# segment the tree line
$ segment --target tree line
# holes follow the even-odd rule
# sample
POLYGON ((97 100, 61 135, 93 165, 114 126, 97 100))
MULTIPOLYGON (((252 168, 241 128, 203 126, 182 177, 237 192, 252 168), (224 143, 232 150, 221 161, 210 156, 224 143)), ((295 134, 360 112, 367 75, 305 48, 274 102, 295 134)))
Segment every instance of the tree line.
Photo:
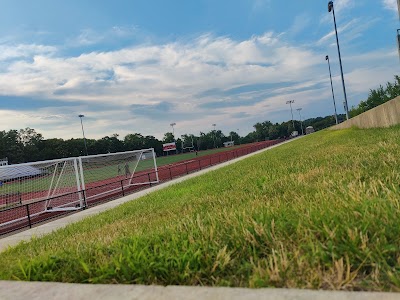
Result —
MULTIPOLYGON (((184 134, 177 138, 170 132, 165 133, 164 138, 160 140, 151 135, 145 136, 139 133, 134 133, 128 134, 122 139, 116 134, 98 139, 86 139, 87 151, 89 155, 101 154, 143 149, 154 148, 158 156, 164 155, 162 148, 162 143, 176 142, 178 153, 192 149, 201 150, 211 149, 217 147, 223 147, 223 143, 232 140, 237 145, 272 139, 284 138, 289 136, 292 131, 296 130, 301 134, 301 123, 298 121, 294 121, 294 129, 292 121, 288 121, 274 124, 269 121, 254 124, 254 131, 244 136, 240 136, 236 131, 231 131, 226 135, 220 130, 214 130, 207 132, 202 132, 198 135, 188 134, 184 134)), ((61 139, 61 138, 44 139, 42 134, 37 132, 32 127, 18 130, 0 131, 0 158, 8 158, 10 164, 47 160, 61 158, 82 156, 86 154, 84 142, 82 138, 61 139)), ((307 119, 303 123, 304 131, 306 126, 313 126, 315 130, 319 130, 334 125, 334 116, 307 119)))

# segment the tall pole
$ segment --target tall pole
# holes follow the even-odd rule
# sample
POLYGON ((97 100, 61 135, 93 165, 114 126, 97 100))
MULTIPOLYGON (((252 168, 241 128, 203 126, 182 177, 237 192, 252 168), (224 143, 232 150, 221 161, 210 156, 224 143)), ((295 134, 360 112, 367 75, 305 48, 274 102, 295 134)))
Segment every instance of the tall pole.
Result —
POLYGON ((85 149, 86 155, 87 157, 88 154, 86 140, 84 130, 82 118, 85 116, 82 114, 78 115, 79 119, 80 117, 82 131, 83 135, 85 149))
MULTIPOLYGON (((172 127, 173 135, 175 146, 176 147, 176 141, 174 133, 174 126, 176 125, 175 121, 174 123, 171 123, 170 126, 172 127)), ((177 153, 177 149, 176 148, 176 153, 177 153)))
POLYGON ((213 136, 214 140, 214 148, 216 148, 216 131, 215 130, 216 124, 212 124, 212 125, 214 128, 214 132, 213 136))
POLYGON ((174 128, 174 126, 177 124, 175 123, 171 123, 170 125, 172 128, 174 140, 175 142, 174 128))
POLYGON ((338 37, 336 22, 335 13, 334 8, 333 1, 329 1, 328 6, 328 12, 333 12, 334 25, 335 29, 337 45, 339 59, 341 74, 342 83, 344 95, 344 106, 346 114, 346 118, 347 120, 349 119, 349 115, 347 98, 345 85, 343 71, 341 57, 339 42, 338 37))
POLYGON ((294 121, 292 107, 292 103, 294 103, 294 100, 290 100, 285 103, 290 105, 291 113, 293 128, 293 130, 295 130, 295 126, 294 121))
POLYGON ((326 59, 328 62, 329 71, 331 87, 332 94, 334 107, 335 114, 335 118, 336 124, 338 124, 338 120, 336 106, 334 93, 332 80, 331 69, 330 64, 329 57, 330 56, 326 55, 326 59))
POLYGON ((397 3, 398 8, 399 20, 400 18, 400 1, 398 0, 397 3))
POLYGON ((237 129, 238 136, 239 144, 240 146, 240 138, 239 129, 237 129))
POLYGON ((302 135, 304 135, 303 127, 303 123, 301 115, 301 112, 302 108, 298 108, 297 110, 299 113, 300 118, 301 128, 302 135))

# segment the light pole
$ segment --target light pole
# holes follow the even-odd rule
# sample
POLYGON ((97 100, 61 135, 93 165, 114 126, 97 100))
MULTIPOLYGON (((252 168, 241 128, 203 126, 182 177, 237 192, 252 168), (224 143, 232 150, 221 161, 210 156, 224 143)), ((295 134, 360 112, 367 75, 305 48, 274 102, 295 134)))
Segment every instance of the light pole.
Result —
POLYGON ((290 105, 291 113, 293 128, 294 131, 295 129, 293 114, 292 107, 292 103, 294 103, 294 100, 290 100, 285 103, 290 105))
POLYGON ((85 116, 82 114, 78 115, 79 119, 80 117, 82 131, 83 135, 85 149, 86 155, 87 157, 88 154, 86 140, 84 130, 82 118, 85 116))
POLYGON ((238 138, 239 144, 240 146, 240 138, 239 129, 237 129, 238 138))
MULTIPOLYGON (((397 40, 398 52, 400 58, 400 29, 397 29, 397 40)), ((399 20, 400 18, 400 2, 399 0, 397 2, 398 8, 399 20)))
MULTIPOLYGON (((174 133, 174 126, 177 124, 174 122, 169 125, 172 127, 174 141, 175 143, 175 148, 176 146, 176 141, 174 133)), ((177 150, 176 148, 176 152, 177 154, 177 150)))
POLYGON ((302 135, 304 135, 303 127, 303 123, 301 115, 301 112, 302 108, 297 108, 297 110, 299 113, 300 118, 301 128, 302 135))
POLYGON ((338 124, 338 120, 336 106, 334 93, 332 81, 331 71, 329 57, 330 56, 326 55, 326 59, 328 62, 329 71, 331 87, 333 100, 335 114, 335 118, 336 124, 338 124))
POLYGON ((337 46, 339 59, 341 74, 342 83, 344 95, 344 106, 346 114, 346 118, 347 120, 349 119, 349 115, 347 98, 345 85, 343 71, 341 57, 339 42, 338 37, 336 22, 335 14, 334 9, 333 1, 329 1, 328 4, 328 12, 331 12, 332 10, 333 15, 335 31, 336 35, 337 46))
POLYGON ((214 132, 213 136, 214 142, 214 148, 216 148, 216 131, 215 130, 216 124, 212 124, 212 125, 214 128, 214 132))
POLYGON ((177 124, 175 123, 171 123, 170 125, 172 128, 174 140, 175 142, 174 130, 174 126, 177 124))
MULTIPOLYGON (((400 57, 400 29, 397 29, 397 43, 398 49, 399 59, 400 57)), ((399 15, 400 13, 400 5, 399 7, 399 15)))

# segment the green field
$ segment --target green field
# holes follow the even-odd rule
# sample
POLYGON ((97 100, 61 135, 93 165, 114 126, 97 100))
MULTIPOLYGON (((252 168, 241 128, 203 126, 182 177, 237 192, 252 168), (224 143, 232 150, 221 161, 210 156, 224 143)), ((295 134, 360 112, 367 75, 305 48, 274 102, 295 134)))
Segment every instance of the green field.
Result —
MULTIPOLYGON (((190 152, 186 153, 177 155, 173 155, 157 157, 157 166, 161 166, 181 161, 186 160, 194 159, 196 156, 195 152, 190 152)), ((210 155, 211 154, 223 152, 235 150, 245 146, 249 146, 250 144, 249 145, 245 145, 237 146, 226 148, 220 148, 201 151, 198 152, 198 157, 210 155)))
POLYGON ((156 192, 28 243, 23 243, 0 254, 0 279, 75 282, 230 286, 251 287, 278 287, 328 289, 400 291, 400 126, 388 129, 325 131, 316 133, 231 165, 156 192))

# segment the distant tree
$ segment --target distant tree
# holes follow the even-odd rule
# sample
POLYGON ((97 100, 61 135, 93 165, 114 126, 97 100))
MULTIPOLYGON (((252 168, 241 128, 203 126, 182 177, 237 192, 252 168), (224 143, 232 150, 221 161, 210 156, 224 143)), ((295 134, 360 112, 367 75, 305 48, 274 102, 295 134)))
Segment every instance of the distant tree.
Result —
POLYGON ((62 139, 49 139, 41 141, 39 149, 40 153, 40 160, 46 160, 69 157, 68 156, 68 150, 66 146, 66 142, 62 139))
POLYGON ((1 158, 7 157, 9 161, 9 163, 13 163, 12 164, 25 162, 24 153, 24 145, 21 141, 19 134, 19 131, 15 130, 9 130, 8 132, 2 131, 1 137, 2 141, 1 141, 3 152, 1 156, 3 157, 1 158))
POLYGON ((234 131, 231 131, 229 134, 229 136, 227 136, 228 141, 230 141, 232 138, 232 142, 233 140, 236 146, 237 145, 240 143, 240 137, 238 133, 234 131))
POLYGON ((158 156, 162 155, 163 154, 162 143, 163 145, 162 141, 160 141, 153 136, 147 136, 145 137, 144 138, 144 148, 148 149, 149 148, 154 148, 154 150, 158 156))
POLYGON ((175 136, 172 134, 174 133, 168 132, 164 134, 163 143, 171 143, 175 141, 175 136))
POLYGON ((140 133, 137 133, 133 134, 129 134, 124 137, 124 140, 125 150, 138 150, 143 149, 144 142, 144 138, 140 133))
POLYGON ((397 75, 395 75, 395 82, 393 83, 388 82, 384 88, 381 84, 378 89, 371 89, 369 93, 368 97, 365 101, 361 101, 357 106, 353 106, 349 111, 350 117, 353 117, 371 109, 399 96, 400 96, 400 77, 397 75))

